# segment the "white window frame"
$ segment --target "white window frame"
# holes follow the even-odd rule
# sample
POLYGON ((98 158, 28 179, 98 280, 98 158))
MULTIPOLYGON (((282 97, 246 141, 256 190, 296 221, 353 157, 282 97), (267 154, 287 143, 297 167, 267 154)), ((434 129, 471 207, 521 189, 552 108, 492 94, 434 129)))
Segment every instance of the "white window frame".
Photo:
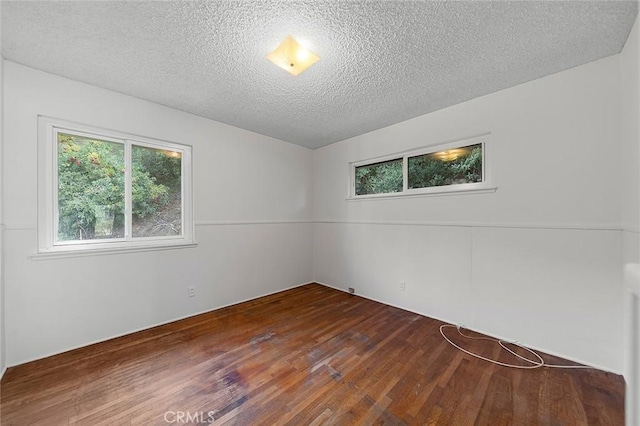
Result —
POLYGON ((193 213, 192 170, 192 146, 94 127, 54 118, 38 116, 38 255, 47 256, 55 256, 96 254, 165 249, 195 246, 193 213), (58 133, 70 134, 123 144, 125 153, 125 236, 120 238, 62 241, 58 241, 58 133), (156 149, 175 151, 181 153, 182 163, 181 171, 182 207, 182 235, 175 236, 135 237, 131 235, 132 224, 131 175, 131 149, 133 145, 156 149))
POLYGON ((445 195, 484 192, 493 192, 497 189, 493 185, 492 166, 491 161, 492 157, 491 148, 491 133, 471 137, 450 142, 432 145, 413 150, 349 163, 349 181, 350 185, 347 200, 371 199, 425 195, 445 195), (483 181, 479 182, 420 188, 408 188, 408 162, 409 158, 468 146, 482 143, 483 163, 483 181), (398 159, 402 159, 403 175, 403 187, 402 192, 356 195, 356 168, 398 159))

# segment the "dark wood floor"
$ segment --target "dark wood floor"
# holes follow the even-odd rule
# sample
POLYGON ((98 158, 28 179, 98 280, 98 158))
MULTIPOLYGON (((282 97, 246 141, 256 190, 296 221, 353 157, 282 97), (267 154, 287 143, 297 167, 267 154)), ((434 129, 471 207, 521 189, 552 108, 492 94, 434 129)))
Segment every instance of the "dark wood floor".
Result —
MULTIPOLYGON (((274 424, 310 425, 329 424, 555 425, 624 425, 624 383, 620 376, 596 370, 517 370, 496 366, 463 354, 446 343, 438 332, 441 322, 338 291, 313 284, 9 369, 1 382, 1 425, 235 424, 239 425, 274 424)), ((456 341, 485 355, 502 357, 497 346, 485 341, 463 341, 454 329, 448 333, 456 341)), ((564 361, 547 355, 547 361, 559 363, 564 361)))

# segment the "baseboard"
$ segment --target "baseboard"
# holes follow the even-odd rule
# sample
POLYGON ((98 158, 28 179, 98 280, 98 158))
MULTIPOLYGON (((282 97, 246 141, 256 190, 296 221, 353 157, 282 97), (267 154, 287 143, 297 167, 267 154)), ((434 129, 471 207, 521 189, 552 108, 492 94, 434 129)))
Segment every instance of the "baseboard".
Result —
POLYGON ((8 368, 29 363, 78 349, 97 344, 132 334, 151 329, 186 319, 216 311, 222 309, 239 304, 276 294, 296 288, 315 283, 316 282, 312 281, 296 285, 295 285, 282 289, 241 300, 203 311, 183 316, 140 328, 101 339, 96 340, 83 344, 71 347, 61 351, 52 352, 42 356, 31 358, 15 364, 8 365, 4 370, 8 368))
MULTIPOLYGON (((533 345, 529 345, 524 342, 518 341, 519 344, 533 350, 581 364, 600 370, 618 375, 622 375, 622 372, 618 371, 573 357, 533 345)), ((370 300, 400 309, 449 324, 453 325, 461 323, 459 321, 452 320, 433 316, 426 313, 414 310, 361 294, 357 293, 354 295, 370 300)), ((465 324, 466 329, 497 339, 507 342, 514 341, 512 338, 506 338, 481 329, 467 327, 465 324)), ((317 281, 313 281, 316 283, 326 287, 345 292, 349 291, 343 288, 317 281)))
POLYGON ((7 370, 7 369, 6 365, 5 368, 4 366, 0 372, 0 382, 1 382, 4 375, 7 370))

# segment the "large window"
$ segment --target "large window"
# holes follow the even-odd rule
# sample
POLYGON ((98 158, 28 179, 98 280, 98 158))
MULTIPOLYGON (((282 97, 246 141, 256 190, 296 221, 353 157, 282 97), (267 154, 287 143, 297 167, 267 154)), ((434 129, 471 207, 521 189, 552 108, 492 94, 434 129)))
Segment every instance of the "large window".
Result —
POLYGON ((39 184, 39 251, 58 253, 71 251, 141 249, 193 244, 191 189, 191 148, 185 145, 149 139, 40 118, 40 168, 43 172, 39 184))
POLYGON ((490 189, 489 150, 489 135, 438 145, 396 155, 351 164, 351 198, 364 198, 399 195, 426 194, 435 193, 466 192, 490 189))

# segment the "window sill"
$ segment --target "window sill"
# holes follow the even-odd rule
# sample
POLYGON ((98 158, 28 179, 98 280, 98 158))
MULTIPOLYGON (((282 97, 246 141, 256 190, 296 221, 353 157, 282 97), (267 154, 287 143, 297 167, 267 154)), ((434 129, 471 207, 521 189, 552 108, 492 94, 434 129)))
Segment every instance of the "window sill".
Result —
POLYGON ((493 193, 497 191, 497 187, 484 187, 482 188, 450 190, 441 190, 437 191, 406 193, 408 192, 364 195, 363 195, 346 198, 346 201, 359 201, 376 200, 398 198, 432 197, 437 196, 448 196, 459 195, 474 194, 493 193))
POLYGON ((190 243, 184 243, 157 245, 134 246, 113 248, 83 249, 70 250, 58 249, 36 253, 30 256, 30 260, 44 260, 68 258, 92 256, 112 255, 119 254, 168 250, 191 248, 198 247, 195 241, 190 243))

